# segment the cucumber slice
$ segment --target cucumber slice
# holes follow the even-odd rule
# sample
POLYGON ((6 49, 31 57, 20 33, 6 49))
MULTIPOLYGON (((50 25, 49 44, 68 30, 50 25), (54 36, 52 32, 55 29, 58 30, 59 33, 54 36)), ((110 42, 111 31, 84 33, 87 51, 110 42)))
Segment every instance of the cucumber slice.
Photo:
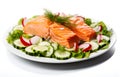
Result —
POLYGON ((101 50, 107 49, 109 46, 109 44, 104 45, 102 48, 101 46, 101 50))
POLYGON ((32 45, 25 48, 26 55, 27 54, 32 56, 36 56, 38 54, 36 54, 34 50, 33 52, 33 47, 37 46, 36 45, 32 45))
POLYGON ((104 40, 109 41, 110 39, 108 36, 102 35, 102 40, 104 40))
POLYGON ((44 46, 50 46, 50 43, 46 41, 42 41, 44 42, 41 42, 37 45, 44 46))
POLYGON ((38 44, 42 42, 43 40, 40 36, 39 43, 38 44))
POLYGON ((53 51, 54 51, 52 46, 49 46, 49 48, 47 52, 46 53, 46 57, 51 57, 53 53, 53 51))
POLYGON ((53 46, 54 50, 57 50, 58 48, 58 43, 54 42, 51 44, 53 46))
POLYGON ((56 58, 62 60, 69 59, 71 57, 71 53, 68 51, 66 51, 56 50, 54 54, 56 58))
POLYGON ((43 52, 48 50, 48 47, 46 46, 36 46, 32 48, 34 49, 32 50, 43 52))
POLYGON ((99 47, 98 43, 95 41, 91 41, 89 42, 92 46, 92 50, 94 51, 98 49, 99 47))
POLYGON ((102 47, 107 44, 106 43, 106 42, 101 42, 100 41, 99 46, 102 47))
POLYGON ((49 48, 48 46, 42 46, 38 45, 38 46, 33 47, 33 51, 34 51, 39 54, 43 56, 46 56, 46 54, 49 48))
POLYGON ((37 44, 41 42, 42 42, 42 38, 38 36, 33 36, 35 37, 30 38, 31 43, 33 44, 37 44))
POLYGON ((20 39, 18 39, 13 42, 13 46, 18 49, 25 49, 27 47, 25 46, 21 43, 20 39))
POLYGON ((100 42, 99 45, 99 49, 104 49, 108 48, 109 43, 104 41, 102 42, 100 42))

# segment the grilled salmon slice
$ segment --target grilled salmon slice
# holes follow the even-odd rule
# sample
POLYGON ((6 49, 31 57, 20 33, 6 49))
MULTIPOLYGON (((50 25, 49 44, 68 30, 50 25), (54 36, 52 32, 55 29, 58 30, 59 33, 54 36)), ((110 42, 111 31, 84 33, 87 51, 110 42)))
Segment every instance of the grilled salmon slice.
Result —
POLYGON ((64 46, 68 48, 70 48, 74 46, 74 43, 79 41, 79 39, 73 31, 72 31, 68 28, 62 25, 55 23, 51 25, 50 28, 50 32, 51 40, 54 42, 60 43, 59 44, 64 46))
POLYGON ((43 16, 39 16, 37 17, 32 19, 28 22, 27 23, 24 27, 24 32, 28 34, 31 34, 39 36, 43 38, 47 38, 50 37, 52 41, 59 43, 59 44, 64 46, 68 48, 74 47, 73 46, 75 42, 79 42, 80 38, 81 39, 85 41, 91 41, 89 40, 95 36, 95 31, 90 27, 86 25, 82 19, 83 18, 77 18, 77 20, 71 20, 71 23, 75 23, 77 25, 75 26, 71 26, 68 28, 64 26, 57 23, 54 23, 50 21, 50 20, 43 16))
POLYGON ((77 36, 81 39, 85 41, 89 41, 93 38, 94 38, 96 34, 94 30, 90 27, 89 26, 85 26, 77 25, 79 26, 71 27, 72 31, 76 33, 77 36))
POLYGON ((75 24, 75 26, 71 26, 69 27, 72 31, 76 33, 77 36, 81 39, 85 41, 89 41, 96 36, 96 32, 89 26, 84 22, 84 18, 80 16, 75 17, 71 18, 71 23, 74 24, 75 24))
POLYGON ((49 26, 50 26, 52 22, 43 16, 39 16, 35 18, 34 18, 28 22, 26 24, 24 27, 24 32, 30 34, 37 35, 44 38, 48 38, 50 33, 49 30, 49 26))

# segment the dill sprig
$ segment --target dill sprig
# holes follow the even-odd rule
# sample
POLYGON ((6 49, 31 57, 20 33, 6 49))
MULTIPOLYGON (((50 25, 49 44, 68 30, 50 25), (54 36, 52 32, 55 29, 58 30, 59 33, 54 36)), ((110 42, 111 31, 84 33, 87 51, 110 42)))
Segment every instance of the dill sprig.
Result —
POLYGON ((71 15, 67 16, 62 16, 58 15, 61 13, 55 14, 50 11, 45 9, 45 14, 44 12, 45 17, 46 17, 53 22, 55 22, 61 24, 65 26, 70 26, 71 25, 70 20, 70 19, 72 16, 71 15))
POLYGON ((53 22, 55 21, 55 17, 56 17, 52 12, 46 9, 45 8, 45 12, 44 15, 53 22))

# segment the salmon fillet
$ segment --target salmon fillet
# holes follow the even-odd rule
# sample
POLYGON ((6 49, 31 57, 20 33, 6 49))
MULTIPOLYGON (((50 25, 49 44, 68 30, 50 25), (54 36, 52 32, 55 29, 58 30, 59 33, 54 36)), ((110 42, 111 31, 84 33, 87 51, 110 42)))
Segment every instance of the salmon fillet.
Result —
POLYGON ((29 34, 36 35, 37 35, 44 38, 48 38, 50 33, 49 30, 49 26, 50 26, 52 22, 43 16, 39 16, 35 18, 34 18, 28 22, 27 23, 24 27, 24 32, 29 34))
POLYGON ((78 37, 84 41, 89 41, 93 38, 95 37, 96 33, 92 28, 85 23, 83 18, 79 16, 78 17, 74 17, 71 19, 71 23, 75 24, 75 26, 70 26, 69 28, 74 32, 75 32, 78 37))
POLYGON ((68 28, 62 25, 55 23, 51 25, 50 28, 50 32, 51 40, 54 42, 60 43, 59 44, 64 46, 68 48, 70 48, 74 46, 74 43, 79 41, 79 39, 73 31, 72 31, 68 28))
POLYGON ((43 38, 47 38, 51 37, 50 38, 53 42, 57 42, 58 43, 61 45, 65 46, 65 47, 69 48, 73 47, 75 42, 79 42, 79 40, 90 41, 90 39, 94 37, 95 35, 95 31, 90 27, 86 25, 82 19, 83 18, 77 18, 77 20, 71 20, 71 23, 75 23, 77 25, 75 26, 70 26, 69 28, 64 26, 65 25, 59 25, 61 24, 51 22, 51 21, 43 16, 39 16, 37 17, 32 19, 28 22, 27 23, 24 27, 24 31, 25 33, 39 36, 43 38))
POLYGON ((90 27, 88 26, 83 26, 79 25, 75 27, 71 27, 72 31, 75 32, 78 37, 84 41, 89 41, 93 38, 94 38, 96 34, 94 30, 90 27))

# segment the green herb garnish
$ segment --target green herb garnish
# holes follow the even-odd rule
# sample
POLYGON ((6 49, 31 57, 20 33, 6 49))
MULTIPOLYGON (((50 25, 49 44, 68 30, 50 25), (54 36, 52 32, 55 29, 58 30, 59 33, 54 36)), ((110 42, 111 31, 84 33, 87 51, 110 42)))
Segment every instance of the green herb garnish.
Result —
POLYGON ((70 26, 71 25, 70 20, 70 19, 72 16, 71 15, 67 16, 60 16, 58 12, 58 16, 57 14, 54 14, 50 11, 45 9, 45 14, 44 12, 45 17, 46 17, 53 22, 56 22, 65 26, 70 26))

